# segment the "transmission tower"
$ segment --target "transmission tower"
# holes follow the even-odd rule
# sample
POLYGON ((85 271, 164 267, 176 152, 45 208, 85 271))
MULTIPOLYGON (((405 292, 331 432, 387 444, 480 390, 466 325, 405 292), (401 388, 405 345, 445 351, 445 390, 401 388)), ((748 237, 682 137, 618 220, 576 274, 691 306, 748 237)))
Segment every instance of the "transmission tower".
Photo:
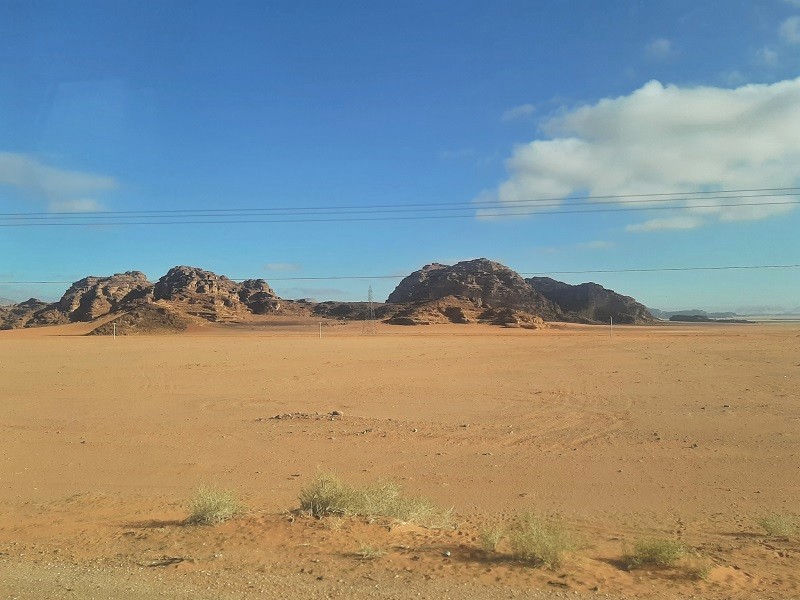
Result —
POLYGON ((365 318, 362 329, 362 334, 377 334, 377 326, 375 312, 373 302, 373 292, 370 285, 368 293, 368 304, 365 318))

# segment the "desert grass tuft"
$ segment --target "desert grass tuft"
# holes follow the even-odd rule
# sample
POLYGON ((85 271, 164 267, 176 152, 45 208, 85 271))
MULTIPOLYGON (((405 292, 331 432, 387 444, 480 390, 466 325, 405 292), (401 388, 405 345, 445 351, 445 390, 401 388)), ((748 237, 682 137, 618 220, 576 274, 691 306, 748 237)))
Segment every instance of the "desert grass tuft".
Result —
POLYGON ((500 524, 493 524, 482 529, 479 534, 479 540, 481 548, 487 553, 496 552, 498 545, 505 535, 505 530, 500 524))
POLYGON ((769 513, 757 519, 756 522, 765 532, 768 537, 789 537, 797 534, 800 530, 800 523, 796 517, 787 514, 773 513, 769 513))
POLYGON ((685 568, 688 575, 692 578, 698 580, 707 581, 711 572, 714 567, 714 563, 709 558, 699 554, 693 554, 687 558, 685 568))
POLYGON ((382 550, 369 545, 363 544, 355 554, 362 560, 374 560, 380 558, 386 554, 385 551, 382 550))
POLYGON ((551 569, 556 569, 562 565, 566 554, 575 548, 575 542, 572 536, 560 521, 542 517, 532 513, 527 513, 519 517, 509 533, 509 540, 514 558, 551 569))
POLYGON ((421 496, 407 496, 403 494, 399 484, 387 480, 364 486, 353 486, 344 482, 336 474, 322 473, 300 492, 300 505, 302 510, 306 510, 316 517, 338 516, 342 517, 361 516, 372 518, 383 517, 427 527, 444 528, 453 526, 452 511, 444 510, 437 506, 428 498, 421 496))
POLYGON ((239 502, 233 491, 220 489, 216 486, 200 485, 191 501, 190 512, 186 522, 190 524, 213 525, 221 523, 240 515, 245 511, 245 507, 239 502))
POLYGON ((646 539, 637 541, 634 546, 632 551, 626 552, 623 557, 623 561, 627 564, 629 568, 637 568, 647 566, 671 566, 677 563, 687 552, 686 547, 681 543, 675 540, 665 539, 646 539))

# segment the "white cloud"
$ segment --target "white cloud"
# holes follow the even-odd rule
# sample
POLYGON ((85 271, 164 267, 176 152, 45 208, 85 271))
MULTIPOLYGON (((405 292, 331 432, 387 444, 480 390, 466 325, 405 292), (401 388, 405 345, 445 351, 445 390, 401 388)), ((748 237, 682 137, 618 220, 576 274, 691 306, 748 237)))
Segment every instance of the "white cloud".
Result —
POLYGON ((19 190, 31 199, 38 201, 47 201, 48 212, 59 212, 80 213, 102 211, 106 208, 101 202, 86 195, 112 191, 118 186, 117 181, 112 177, 79 171, 61 169, 47 165, 25 154, 6 152, 0 152, 0 186, 5 185, 19 190))
POLYGON ((604 240, 595 240, 577 245, 581 248, 597 250, 600 249, 606 249, 614 247, 616 243, 604 240))
POLYGON ((83 199, 56 201, 49 202, 49 212, 67 212, 74 213, 93 212, 104 211, 106 206, 94 199, 83 198, 83 199))
MULTIPOLYGON (((484 192, 475 199, 503 202, 507 213, 534 213, 537 208, 523 208, 517 203, 528 199, 680 192, 688 193, 703 190, 774 188, 800 185, 797 167, 800 159, 800 78, 771 84, 747 85, 733 89, 710 87, 685 88, 652 81, 627 96, 607 99, 556 115, 545 122, 542 130, 550 139, 539 139, 515 148, 506 165, 510 176, 494 190, 484 192)), ((710 222, 757 219, 788 212, 792 206, 765 205, 785 198, 762 199, 760 205, 746 208, 725 207, 719 205, 758 203, 758 198, 703 199, 678 203, 692 209, 662 213, 632 230, 684 229, 710 222)), ((497 209, 478 210, 478 216, 496 213, 497 209)), ((537 210, 552 211, 558 208, 548 207, 537 210)))
POLYGON ((270 272, 296 272, 302 270, 302 265, 295 263, 275 262, 273 263, 266 263, 263 267, 264 270, 270 272))
POLYGON ((800 44, 800 16, 792 16, 783 21, 779 28, 779 33, 782 40, 787 43, 792 44, 800 44))
POLYGON ((665 38, 658 38, 660 39, 655 39, 648 43, 645 49, 646 56, 651 59, 659 60, 667 58, 675 53, 672 42, 665 38))
POLYGON ((505 122, 528 117, 532 115, 535 112, 536 108, 533 104, 523 104, 506 110, 501 116, 501 120, 505 122))
POLYGON ((656 218, 640 223, 627 226, 625 231, 634 232, 645 232, 661 230, 692 229, 700 226, 704 223, 701 219, 691 216, 674 216, 676 217, 656 218))
POLYGON ((769 46, 765 46, 756 51, 755 56, 755 61, 760 64, 769 67, 777 66, 779 62, 779 54, 777 50, 769 46))
POLYGON ((24 154, 5 152, 0 152, 0 183, 14 187, 24 191, 49 198, 64 199, 73 196, 80 196, 90 193, 113 190, 118 186, 115 179, 111 177, 78 171, 60 169, 46 165, 24 154))

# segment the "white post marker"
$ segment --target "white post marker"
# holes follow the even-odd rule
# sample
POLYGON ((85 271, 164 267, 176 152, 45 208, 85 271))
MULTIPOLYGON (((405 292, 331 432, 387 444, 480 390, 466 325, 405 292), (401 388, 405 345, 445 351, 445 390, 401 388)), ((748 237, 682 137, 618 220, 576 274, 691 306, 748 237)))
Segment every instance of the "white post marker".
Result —
POLYGON ((322 322, 319 322, 319 337, 321 340, 322 336, 322 322))
POLYGON ((613 338, 613 316, 610 316, 610 338, 613 338))
POLYGON ((116 337, 116 323, 113 324, 113 328, 112 339, 115 339, 116 337))

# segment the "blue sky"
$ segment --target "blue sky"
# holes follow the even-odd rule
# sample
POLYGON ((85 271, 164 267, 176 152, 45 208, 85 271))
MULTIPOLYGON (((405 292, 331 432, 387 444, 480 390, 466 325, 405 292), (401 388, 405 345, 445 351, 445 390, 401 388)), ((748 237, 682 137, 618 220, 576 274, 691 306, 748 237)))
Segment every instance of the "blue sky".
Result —
MULTIPOLYGON (((678 202, 693 209, 544 215, 515 215, 515 203, 528 199, 800 186, 800 0, 541 2, 3 2, 0 13, 0 213, 117 211, 354 206, 489 202, 502 217, 487 217, 478 204, 458 219, 147 226, 0 227, 0 281, 68 281, 136 268, 155 280, 174 264, 191 264, 234 277, 264 277, 282 296, 362 300, 370 283, 381 300, 392 290, 396 280, 284 280, 293 277, 406 274, 428 263, 488 257, 525 272, 800 263, 799 212, 794 205, 766 205, 761 198, 678 202)), ((800 307, 800 269, 554 275, 570 283, 593 280, 659 308, 800 307)), ((66 285, 0 284, 0 297, 56 299, 66 285)))

